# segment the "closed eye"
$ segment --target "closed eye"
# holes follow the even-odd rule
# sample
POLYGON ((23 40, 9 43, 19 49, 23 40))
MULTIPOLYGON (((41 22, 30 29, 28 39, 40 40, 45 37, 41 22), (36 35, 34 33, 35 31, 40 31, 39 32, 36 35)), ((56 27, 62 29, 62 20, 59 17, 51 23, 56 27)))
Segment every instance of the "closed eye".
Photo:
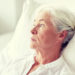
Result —
POLYGON ((34 23, 33 27, 40 27, 44 26, 44 24, 40 24, 36 25, 34 23))

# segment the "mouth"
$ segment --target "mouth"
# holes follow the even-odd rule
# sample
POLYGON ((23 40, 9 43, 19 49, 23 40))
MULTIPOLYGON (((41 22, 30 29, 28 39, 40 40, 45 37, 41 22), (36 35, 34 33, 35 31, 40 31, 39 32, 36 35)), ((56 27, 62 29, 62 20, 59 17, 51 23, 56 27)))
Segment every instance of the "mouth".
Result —
POLYGON ((37 41, 33 38, 31 38, 32 41, 37 41))

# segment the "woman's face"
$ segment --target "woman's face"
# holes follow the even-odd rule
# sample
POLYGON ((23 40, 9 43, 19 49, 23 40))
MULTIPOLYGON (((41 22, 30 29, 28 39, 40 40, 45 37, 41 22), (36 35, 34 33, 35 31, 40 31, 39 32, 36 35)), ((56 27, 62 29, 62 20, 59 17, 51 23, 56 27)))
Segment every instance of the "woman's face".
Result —
POLYGON ((52 46, 53 45, 54 45, 55 40, 56 42, 57 33, 56 29, 53 25, 51 21, 51 15, 48 15, 50 14, 46 11, 41 11, 37 16, 34 21, 33 26, 34 24, 34 27, 31 31, 32 35, 31 42, 31 47, 36 49, 37 48, 45 48, 46 49, 52 46))

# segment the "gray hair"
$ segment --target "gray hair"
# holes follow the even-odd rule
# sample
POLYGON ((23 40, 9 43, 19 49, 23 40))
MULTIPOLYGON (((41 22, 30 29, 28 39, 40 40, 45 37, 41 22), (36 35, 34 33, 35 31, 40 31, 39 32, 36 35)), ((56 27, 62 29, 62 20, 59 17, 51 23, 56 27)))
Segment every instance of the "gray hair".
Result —
POLYGON ((59 33, 60 32, 64 30, 67 30, 68 31, 67 35, 62 44, 62 49, 66 47, 69 42, 72 38, 75 32, 75 15, 73 15, 70 11, 62 9, 54 9, 53 11, 52 9, 52 13, 50 10, 50 12, 53 16, 52 21, 53 25, 55 25, 59 33))
POLYGON ((38 11, 40 10, 41 11, 41 10, 46 10, 49 11, 50 15, 52 15, 52 19, 51 20, 54 26, 56 26, 56 28, 57 28, 58 32, 61 32, 61 31, 66 30, 68 31, 68 33, 62 44, 62 49, 66 47, 68 43, 72 38, 75 32, 75 15, 71 12, 69 10, 66 9, 59 9, 58 8, 56 9, 56 8, 50 8, 49 6, 48 7, 41 7, 38 11), (40 9, 41 9, 41 10, 40 9))

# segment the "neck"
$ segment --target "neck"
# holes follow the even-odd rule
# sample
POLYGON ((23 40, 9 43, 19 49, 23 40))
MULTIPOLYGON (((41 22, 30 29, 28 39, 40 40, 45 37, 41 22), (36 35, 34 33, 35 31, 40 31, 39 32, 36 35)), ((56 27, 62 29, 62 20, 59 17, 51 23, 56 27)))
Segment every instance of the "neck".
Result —
POLYGON ((47 49, 43 50, 45 49, 41 50, 37 50, 36 61, 40 64, 46 64, 51 62, 59 58, 60 54, 60 48, 58 48, 58 47, 54 49, 54 47, 50 49, 47 49))

